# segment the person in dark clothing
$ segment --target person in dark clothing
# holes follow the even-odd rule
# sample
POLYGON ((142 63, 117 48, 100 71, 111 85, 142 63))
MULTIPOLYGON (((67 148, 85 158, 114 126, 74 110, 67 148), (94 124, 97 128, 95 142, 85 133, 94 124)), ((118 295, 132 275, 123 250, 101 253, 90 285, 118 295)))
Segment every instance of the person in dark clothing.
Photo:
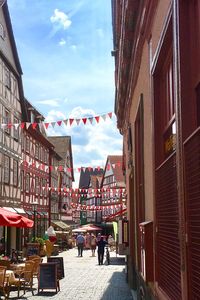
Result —
POLYGON ((103 263, 104 255, 105 247, 107 243, 104 239, 102 235, 99 241, 97 241, 97 243, 98 251, 97 249, 98 255, 98 261, 99 265, 102 265, 103 263))

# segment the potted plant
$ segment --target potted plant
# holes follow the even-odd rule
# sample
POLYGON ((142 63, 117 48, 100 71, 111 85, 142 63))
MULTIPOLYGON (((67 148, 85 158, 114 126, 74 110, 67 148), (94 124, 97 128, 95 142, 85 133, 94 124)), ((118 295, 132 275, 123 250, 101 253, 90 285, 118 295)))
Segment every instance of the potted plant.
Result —
POLYGON ((42 256, 46 255, 45 254, 44 251, 45 253, 44 248, 45 242, 43 238, 39 237, 36 237, 35 240, 35 242, 39 244, 40 245, 39 249, 41 257, 42 256))

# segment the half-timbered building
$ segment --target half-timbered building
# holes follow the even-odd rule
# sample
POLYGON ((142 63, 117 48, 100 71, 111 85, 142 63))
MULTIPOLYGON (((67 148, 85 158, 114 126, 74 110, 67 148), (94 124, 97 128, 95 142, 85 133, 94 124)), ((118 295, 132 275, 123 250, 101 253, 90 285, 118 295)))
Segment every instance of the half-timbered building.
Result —
POLYGON ((50 158, 53 153, 54 147, 46 137, 42 122, 44 118, 32 104, 26 99, 25 101, 26 105, 27 113, 26 125, 21 133, 22 145, 21 181, 22 205, 27 215, 35 221, 34 230, 25 230, 25 239, 31 240, 32 237, 42 237, 49 225, 50 211, 49 194, 49 190, 48 188, 50 184, 51 174, 51 169, 49 168, 50 158))
POLYGON ((122 155, 109 155, 106 162, 103 176, 101 184, 102 196, 101 200, 102 210, 102 219, 105 221, 110 218, 118 212, 123 210, 123 209, 125 205, 125 196, 124 198, 125 190, 125 183, 123 174, 122 169, 122 155))
MULTIPOLYGON (((21 193, 19 175, 19 169, 21 157, 21 138, 19 126, 22 116, 22 112, 25 113, 23 100, 22 77, 21 79, 22 73, 12 29, 7 3, 5 2, 0 8, 0 125, 1 123, 0 130, 0 206, 16 212, 15 208, 17 209, 21 207, 21 193)), ((6 245, 6 253, 9 254, 11 248, 16 248, 20 249, 20 229, 8 227, 0 227, 0 237, 4 236, 7 242, 6 245)))
MULTIPOLYGON (((59 197, 58 203, 59 215, 58 222, 61 221, 63 222, 57 223, 58 228, 60 223, 61 229, 64 229, 65 223, 72 224, 72 210, 71 206, 72 198, 71 191, 72 187, 72 183, 74 180, 73 159, 72 155, 71 136, 52 136, 48 138, 51 143, 55 145, 55 150, 59 155, 62 158, 59 164, 58 170, 59 174, 59 180, 57 185, 59 197)), ((54 223, 56 226, 56 221, 54 218, 54 223)), ((66 225, 66 230, 68 227, 66 225)))

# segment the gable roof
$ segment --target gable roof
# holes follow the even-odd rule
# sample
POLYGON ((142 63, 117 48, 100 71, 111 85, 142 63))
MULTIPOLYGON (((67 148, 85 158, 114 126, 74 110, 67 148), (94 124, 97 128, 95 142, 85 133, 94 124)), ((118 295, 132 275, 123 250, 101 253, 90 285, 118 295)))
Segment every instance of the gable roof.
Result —
POLYGON ((56 152, 57 152, 65 161, 67 152, 68 150, 70 154, 70 163, 71 171, 72 181, 74 181, 74 177, 73 162, 72 152, 71 141, 71 137, 69 136, 50 136, 52 137, 48 137, 48 139, 55 147, 56 152))
MULTIPOLYGON (((17 70, 20 75, 22 75, 22 70, 21 65, 19 59, 19 58, 15 41, 12 26, 9 12, 8 7, 7 1, 6 1, 3 6, 2 8, 6 24, 8 32, 9 32, 9 37, 12 49, 15 62, 17 70)), ((9 64, 10 66, 10 62, 8 62, 9 64)), ((7 60, 6 58, 5 60, 7 60)))
POLYGON ((97 169, 93 170, 93 169, 90 170, 87 168, 86 167, 84 171, 82 167, 81 170, 79 181, 79 188, 89 188, 91 177, 91 176, 96 175, 96 176, 99 175, 103 175, 103 169, 97 169))
POLYGON ((121 155, 108 155, 106 163, 103 176, 101 185, 103 186, 106 172, 108 166, 110 163, 110 170, 112 170, 113 175, 114 175, 117 186, 125 186, 125 181, 122 168, 123 160, 123 156, 121 155))
POLYGON ((111 167, 113 171, 114 177, 115 175, 116 182, 121 183, 119 182, 124 182, 124 178, 122 168, 123 160, 123 156, 121 155, 109 155, 108 158, 109 163, 110 161, 111 167), (115 165, 115 167, 114 167, 111 165, 115 165))

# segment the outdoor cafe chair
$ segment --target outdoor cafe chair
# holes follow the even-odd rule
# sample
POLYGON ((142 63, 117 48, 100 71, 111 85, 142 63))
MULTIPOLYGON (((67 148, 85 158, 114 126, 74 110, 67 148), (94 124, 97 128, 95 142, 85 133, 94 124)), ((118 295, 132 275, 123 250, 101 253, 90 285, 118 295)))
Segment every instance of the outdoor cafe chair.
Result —
POLYGON ((38 277, 39 269, 40 262, 41 264, 43 260, 41 257, 36 257, 38 258, 33 258, 30 260, 34 262, 33 272, 33 276, 35 277, 38 277))
POLYGON ((33 290, 33 278, 34 262, 32 261, 26 261, 24 270, 18 271, 16 271, 16 275, 18 275, 19 276, 15 278, 17 279, 10 284, 11 287, 14 286, 18 288, 18 297, 19 299, 20 289, 22 286, 24 290, 24 295, 25 293, 26 287, 31 289, 32 293, 32 295, 34 295, 33 290))
POLYGON ((3 266, 7 268, 8 269, 10 269, 11 262, 8 260, 1 259, 0 262, 0 266, 3 266))
POLYGON ((8 278, 6 276, 6 268, 7 270, 6 266, 0 266, 0 290, 5 298, 6 300, 9 299, 10 288, 9 285, 8 278))
POLYGON ((31 255, 29 256, 28 256, 26 260, 32 260, 36 258, 40 259, 39 258, 41 259, 42 258, 38 255, 31 255))

